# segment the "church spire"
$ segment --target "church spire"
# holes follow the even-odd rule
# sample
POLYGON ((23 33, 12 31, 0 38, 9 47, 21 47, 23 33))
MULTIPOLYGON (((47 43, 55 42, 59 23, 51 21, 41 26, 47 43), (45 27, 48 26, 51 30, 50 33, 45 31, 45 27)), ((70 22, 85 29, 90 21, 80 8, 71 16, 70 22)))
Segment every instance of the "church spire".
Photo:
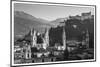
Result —
MULTIPOLYGON (((63 41, 63 48, 65 51, 66 47, 66 34, 65 30, 65 26, 64 24, 63 29, 62 39, 63 41)), ((65 21, 64 22, 65 24, 65 21)))
POLYGON ((36 33, 37 33, 32 27, 31 29, 31 33, 30 31, 31 37, 31 41, 32 47, 36 46, 37 42, 37 38, 36 33))
POLYGON ((44 45, 43 43, 43 48, 46 49, 49 45, 49 29, 45 29, 45 35, 43 39, 44 45))
POLYGON ((33 48, 35 45, 36 47, 37 41, 36 31, 34 29, 33 38, 32 36, 33 44, 32 43, 33 48))

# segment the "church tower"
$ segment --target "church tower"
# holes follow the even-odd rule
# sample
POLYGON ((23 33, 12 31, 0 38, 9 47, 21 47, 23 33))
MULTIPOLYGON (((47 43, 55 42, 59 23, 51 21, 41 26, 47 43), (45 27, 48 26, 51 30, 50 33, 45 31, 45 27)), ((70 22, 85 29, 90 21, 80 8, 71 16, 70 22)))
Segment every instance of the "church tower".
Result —
POLYGON ((30 59, 31 57, 31 46, 30 45, 26 43, 24 47, 25 53, 24 57, 25 55, 25 59, 30 59))
POLYGON ((35 47, 37 43, 37 39, 36 32, 35 30, 31 29, 31 33, 32 41, 32 47, 35 47), (33 31, 34 31, 34 32, 33 33, 33 31))
POLYGON ((67 49, 66 48, 66 37, 65 26, 63 28, 62 40, 63 40, 63 50, 67 49))
POLYGON ((46 43, 48 47, 49 45, 49 30, 47 28, 47 31, 45 35, 46 43))
POLYGON ((43 48, 46 49, 49 45, 49 29, 44 30, 46 31, 45 34, 44 38, 43 39, 43 48))
POLYGON ((31 58, 31 46, 29 44, 27 48, 28 52, 28 58, 31 58))

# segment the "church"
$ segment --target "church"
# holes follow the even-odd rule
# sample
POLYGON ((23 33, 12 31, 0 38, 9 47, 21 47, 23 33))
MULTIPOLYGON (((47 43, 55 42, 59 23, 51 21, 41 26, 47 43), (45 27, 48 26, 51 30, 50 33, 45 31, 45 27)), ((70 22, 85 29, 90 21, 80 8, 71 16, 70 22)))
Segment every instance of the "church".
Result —
MULTIPOLYGON (((66 40, 66 36, 67 38, 66 34, 65 29, 63 26, 62 36, 61 34, 62 38, 62 41, 63 45, 59 44, 60 43, 55 43, 55 46, 50 46, 49 41, 50 41, 49 38, 50 40, 49 35, 49 29, 45 29, 45 32, 43 33, 42 34, 33 29, 32 28, 26 36, 25 34, 24 41, 23 39, 21 46, 23 43, 23 46, 19 49, 21 50, 20 55, 20 57, 25 59, 28 60, 29 60, 29 62, 35 61, 33 62, 38 62, 37 60, 39 59, 39 62, 41 61, 41 63, 43 59, 44 61, 46 57, 46 60, 48 57, 48 61, 51 61, 53 58, 53 61, 56 61, 56 58, 60 56, 60 59, 62 55, 62 58, 66 49, 69 53, 70 52, 82 47, 83 45, 85 48, 89 48, 89 34, 88 29, 85 33, 85 36, 83 36, 83 40, 82 41, 72 40, 66 40), (50 58, 51 56, 52 58, 52 59, 50 58), (40 59, 38 58, 42 58, 40 59), (38 59, 35 59, 36 58, 38 59)), ((15 57, 16 55, 17 48, 15 51, 15 57)))

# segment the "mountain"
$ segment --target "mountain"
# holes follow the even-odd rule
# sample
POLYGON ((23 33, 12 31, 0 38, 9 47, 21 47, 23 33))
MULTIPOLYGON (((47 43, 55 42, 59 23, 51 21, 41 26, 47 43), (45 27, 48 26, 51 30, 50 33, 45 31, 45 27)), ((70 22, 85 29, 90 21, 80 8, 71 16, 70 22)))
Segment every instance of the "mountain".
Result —
POLYGON ((37 18, 29 14, 22 11, 15 11, 14 14, 14 35, 18 37, 18 36, 22 37, 20 36, 23 35, 27 34, 30 30, 32 28, 33 28, 39 32, 44 32, 45 28, 50 28, 51 26, 49 23, 49 21, 39 18, 37 18))
POLYGON ((63 23, 65 19, 66 20, 67 20, 66 16, 65 18, 58 18, 55 20, 51 21, 51 24, 55 27, 59 26, 63 26, 65 24, 63 23))

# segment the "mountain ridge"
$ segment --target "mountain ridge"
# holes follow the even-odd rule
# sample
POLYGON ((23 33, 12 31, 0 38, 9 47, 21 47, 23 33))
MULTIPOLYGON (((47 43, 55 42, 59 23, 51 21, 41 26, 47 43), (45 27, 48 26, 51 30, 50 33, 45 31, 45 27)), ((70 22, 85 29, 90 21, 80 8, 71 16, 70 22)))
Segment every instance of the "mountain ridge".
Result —
POLYGON ((30 30, 32 28, 33 28, 39 32, 43 32, 45 28, 49 28, 52 26, 48 23, 49 22, 43 19, 39 19, 29 14, 22 11, 15 11, 14 14, 14 32, 15 36, 18 35, 23 35, 27 34, 30 30), (41 20, 41 21, 40 22, 40 20, 41 20))

